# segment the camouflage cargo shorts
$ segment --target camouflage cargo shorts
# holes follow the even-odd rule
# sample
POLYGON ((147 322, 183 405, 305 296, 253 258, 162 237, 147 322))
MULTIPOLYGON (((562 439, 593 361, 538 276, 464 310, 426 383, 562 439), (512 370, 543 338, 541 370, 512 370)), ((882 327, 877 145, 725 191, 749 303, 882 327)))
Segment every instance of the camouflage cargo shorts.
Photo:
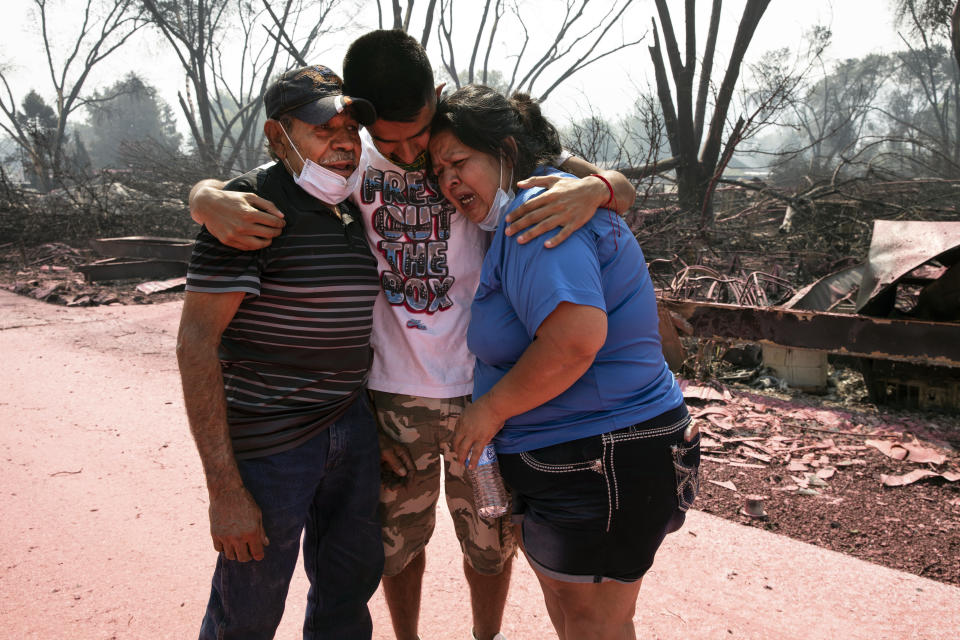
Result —
POLYGON ((444 490, 447 504, 463 554, 473 569, 484 576, 501 572, 507 559, 515 554, 516 546, 508 516, 495 520, 482 519, 476 513, 472 488, 462 463, 453 458, 449 445, 457 421, 469 397, 438 399, 370 391, 382 441, 403 443, 416 467, 416 474, 400 477, 387 468, 382 469, 381 499, 381 515, 385 560, 384 575, 390 577, 398 574, 424 549, 433 532, 441 478, 440 461, 443 457, 444 490))

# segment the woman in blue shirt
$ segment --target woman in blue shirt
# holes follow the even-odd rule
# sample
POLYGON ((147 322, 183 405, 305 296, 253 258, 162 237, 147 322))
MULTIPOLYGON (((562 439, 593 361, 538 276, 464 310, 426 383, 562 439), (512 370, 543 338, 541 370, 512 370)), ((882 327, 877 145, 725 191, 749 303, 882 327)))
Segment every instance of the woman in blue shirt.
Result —
POLYGON ((635 638, 632 618, 641 581, 666 533, 679 529, 698 487, 699 441, 675 381, 662 356, 653 288, 640 247, 621 219, 611 212, 597 215, 562 244, 549 250, 540 243, 521 245, 504 234, 503 215, 544 191, 536 187, 513 194, 514 179, 532 176, 565 176, 543 163, 561 152, 557 133, 528 95, 516 94, 509 100, 487 87, 472 84, 442 99, 432 126, 430 153, 440 188, 461 214, 495 232, 472 308, 467 344, 477 357, 472 405, 463 412, 453 444, 458 458, 474 465, 485 444, 494 439, 503 476, 513 493, 515 522, 526 554, 542 585, 547 608, 561 640, 584 637, 635 638))

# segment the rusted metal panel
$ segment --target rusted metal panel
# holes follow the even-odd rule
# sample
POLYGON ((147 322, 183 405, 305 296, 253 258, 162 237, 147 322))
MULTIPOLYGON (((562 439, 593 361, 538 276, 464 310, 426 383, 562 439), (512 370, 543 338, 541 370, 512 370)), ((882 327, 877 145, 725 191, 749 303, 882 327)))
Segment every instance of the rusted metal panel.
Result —
POLYGON ((787 309, 780 307, 752 307, 661 299, 660 304, 685 320, 689 326, 690 336, 725 341, 746 341, 775 344, 780 346, 811 349, 852 356, 894 360, 924 364, 960 367, 960 324, 883 318, 787 309))
POLYGON ((846 300, 850 299, 860 286, 865 268, 863 265, 856 265, 829 275, 822 278, 800 290, 787 302, 783 306, 797 310, 830 311, 846 300))
POLYGON ((185 276, 187 271, 187 263, 178 261, 150 260, 127 260, 116 258, 110 258, 90 264, 78 266, 77 270, 83 273, 86 280, 91 282, 127 279, 166 279, 185 276))
POLYGON ((102 238, 91 241, 93 249, 102 255, 125 258, 148 258, 166 260, 176 260, 188 262, 190 258, 194 241, 187 239, 145 236, 132 236, 128 237, 102 238))
POLYGON ((887 315, 892 309, 895 284, 900 279, 928 261, 941 258, 950 266, 960 258, 960 222, 897 221, 875 220, 868 260, 857 300, 857 312, 868 315, 887 315))
POLYGON ((675 372, 680 371, 686 356, 684 348, 680 340, 679 335, 668 310, 662 306, 658 307, 659 329, 663 354, 666 361, 670 369, 675 372))

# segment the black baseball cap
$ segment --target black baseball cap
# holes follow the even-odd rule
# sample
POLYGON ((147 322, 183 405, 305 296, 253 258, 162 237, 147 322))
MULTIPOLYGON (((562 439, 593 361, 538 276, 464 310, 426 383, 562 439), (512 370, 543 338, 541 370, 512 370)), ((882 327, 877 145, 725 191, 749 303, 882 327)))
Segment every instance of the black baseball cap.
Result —
POLYGON ((274 120, 282 115, 289 115, 310 124, 324 124, 347 107, 351 107, 358 122, 363 125, 371 125, 376 119, 375 107, 367 100, 343 95, 341 78, 323 65, 313 65, 289 70, 283 74, 266 89, 263 100, 267 117, 274 120))

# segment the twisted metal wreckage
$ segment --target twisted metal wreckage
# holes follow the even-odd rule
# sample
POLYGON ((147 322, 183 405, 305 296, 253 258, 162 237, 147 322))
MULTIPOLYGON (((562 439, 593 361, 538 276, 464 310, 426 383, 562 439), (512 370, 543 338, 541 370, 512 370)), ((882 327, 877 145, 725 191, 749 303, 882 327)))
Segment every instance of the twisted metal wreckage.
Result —
MULTIPOLYGON (((682 335, 723 342, 750 342, 764 345, 764 361, 788 380, 802 367, 789 367, 792 362, 821 360, 824 383, 827 353, 858 358, 872 401, 916 408, 960 409, 960 222, 890 221, 876 220, 867 262, 827 276, 802 289, 782 306, 767 306, 763 283, 777 285, 779 278, 766 274, 753 274, 743 283, 699 273, 696 278, 713 280, 706 297, 715 299, 720 287, 728 287, 739 304, 728 304, 677 297, 670 291, 661 291, 661 332, 668 361, 675 370, 686 356, 678 336, 682 335)), ((817 381, 804 380, 801 374, 798 386, 817 386, 817 381)), ((671 288, 683 292, 684 286, 671 288)))

